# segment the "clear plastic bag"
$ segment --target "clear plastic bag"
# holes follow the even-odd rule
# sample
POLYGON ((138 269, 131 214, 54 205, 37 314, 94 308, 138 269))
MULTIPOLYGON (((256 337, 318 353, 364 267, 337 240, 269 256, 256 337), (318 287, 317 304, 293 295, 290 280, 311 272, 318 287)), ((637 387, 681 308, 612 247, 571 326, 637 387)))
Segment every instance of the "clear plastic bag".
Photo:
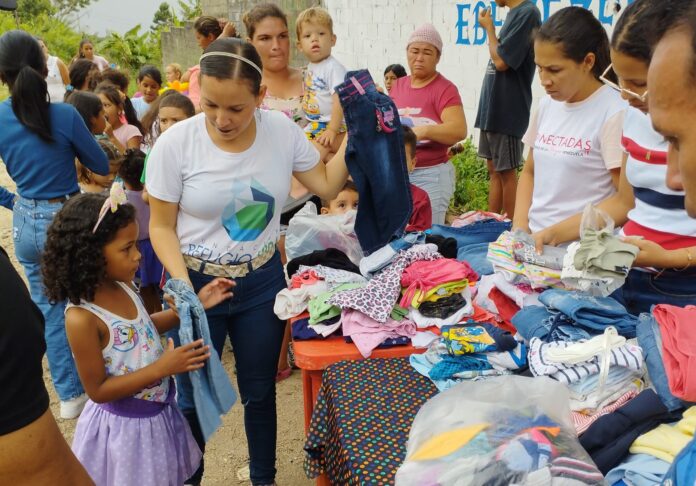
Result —
POLYGON ((613 233, 615 225, 614 221, 609 214, 588 203, 585 207, 582 215, 580 227, 580 238, 584 237, 585 231, 587 229, 591 229, 596 231, 605 229, 609 234, 613 233))
POLYGON ((316 250, 323 250, 331 248, 337 249, 345 253, 351 261, 358 265, 364 255, 354 230, 356 211, 350 211, 342 215, 331 216, 327 215, 318 215, 316 207, 313 202, 308 202, 290 221, 286 232, 285 249, 288 260, 311 253, 316 250))
POLYGON ((581 470, 587 484, 604 484, 603 477, 577 439, 568 406, 569 398, 567 387, 557 381, 544 377, 503 376, 486 380, 461 383, 435 396, 422 407, 413 422, 408 441, 406 460, 396 474, 396 486, 427 485, 455 486, 530 484, 537 486, 565 484, 557 471, 581 470))

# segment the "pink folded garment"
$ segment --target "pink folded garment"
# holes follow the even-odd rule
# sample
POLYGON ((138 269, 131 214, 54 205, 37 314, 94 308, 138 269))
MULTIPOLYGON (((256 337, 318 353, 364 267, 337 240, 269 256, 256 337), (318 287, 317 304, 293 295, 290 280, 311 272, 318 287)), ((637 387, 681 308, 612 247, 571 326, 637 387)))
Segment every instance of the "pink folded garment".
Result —
POLYGON ((401 278, 401 286, 406 289, 403 296, 402 302, 411 302, 417 290, 419 290, 424 293, 437 286, 450 282, 456 282, 464 280, 473 281, 477 281, 479 277, 477 273, 473 270, 467 262, 460 261, 453 259, 442 258, 437 260, 427 261, 416 261, 404 269, 401 278))
POLYGON ((690 402, 696 401, 696 306, 688 306, 684 308, 663 304, 653 307, 653 315, 659 325, 662 339, 663 355, 663 360, 670 390, 674 396, 690 402))
POLYGON ((390 318, 384 323, 380 323, 366 315, 358 311, 351 309, 344 309, 341 318, 343 336, 350 336, 363 357, 368 358, 374 349, 387 339, 401 337, 401 336, 412 337, 416 335, 416 325, 411 321, 407 319, 400 321, 396 321, 390 318))

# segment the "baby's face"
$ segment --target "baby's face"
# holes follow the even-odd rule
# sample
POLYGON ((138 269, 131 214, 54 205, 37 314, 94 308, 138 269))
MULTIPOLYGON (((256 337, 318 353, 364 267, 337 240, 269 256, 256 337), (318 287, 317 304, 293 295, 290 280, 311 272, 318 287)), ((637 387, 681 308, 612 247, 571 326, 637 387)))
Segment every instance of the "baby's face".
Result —
POLYGON ((345 190, 340 192, 336 198, 329 203, 329 208, 325 207, 321 209, 321 215, 341 215, 351 210, 357 210, 359 197, 357 192, 350 190, 345 190))
POLYGON ((328 26, 313 22, 305 22, 302 26, 299 42, 299 48, 311 62, 317 63, 327 58, 331 55, 332 48, 336 42, 336 37, 328 26))

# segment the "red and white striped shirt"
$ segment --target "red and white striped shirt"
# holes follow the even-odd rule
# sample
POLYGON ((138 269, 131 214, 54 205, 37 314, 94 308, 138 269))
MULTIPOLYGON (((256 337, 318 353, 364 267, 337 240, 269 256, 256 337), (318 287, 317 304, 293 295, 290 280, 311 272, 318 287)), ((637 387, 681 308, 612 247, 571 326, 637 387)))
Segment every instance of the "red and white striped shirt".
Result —
POLYGON ((666 186, 667 156, 668 144, 663 136, 654 131, 649 115, 629 106, 625 117, 622 144, 628 155, 626 167, 626 177, 633 188, 635 199, 635 208, 628 213, 628 221, 623 228, 625 236, 640 236, 657 243, 667 249, 675 249, 696 246, 696 219, 689 218, 684 205, 684 192, 672 190, 666 186))

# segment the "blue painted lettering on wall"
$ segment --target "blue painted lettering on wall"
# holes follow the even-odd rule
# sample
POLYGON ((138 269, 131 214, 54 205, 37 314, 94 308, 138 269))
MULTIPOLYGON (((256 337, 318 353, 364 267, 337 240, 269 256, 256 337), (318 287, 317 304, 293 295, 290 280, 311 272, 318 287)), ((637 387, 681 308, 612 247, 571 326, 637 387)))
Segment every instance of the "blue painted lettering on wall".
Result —
MULTIPOLYGON (((482 45, 486 43, 487 36, 486 32, 478 22, 478 16, 481 9, 491 8, 491 14, 494 19, 497 28, 503 25, 505 9, 501 13, 494 2, 485 2, 481 0, 472 0, 467 2, 457 3, 457 19, 456 23, 457 33, 457 44, 466 45, 482 45)), ((592 10, 603 25, 612 26, 618 16, 615 12, 616 0, 533 0, 541 12, 542 21, 546 21, 554 12, 566 6, 577 6, 592 10)), ((635 0, 619 0, 620 5, 624 7, 635 0)))

